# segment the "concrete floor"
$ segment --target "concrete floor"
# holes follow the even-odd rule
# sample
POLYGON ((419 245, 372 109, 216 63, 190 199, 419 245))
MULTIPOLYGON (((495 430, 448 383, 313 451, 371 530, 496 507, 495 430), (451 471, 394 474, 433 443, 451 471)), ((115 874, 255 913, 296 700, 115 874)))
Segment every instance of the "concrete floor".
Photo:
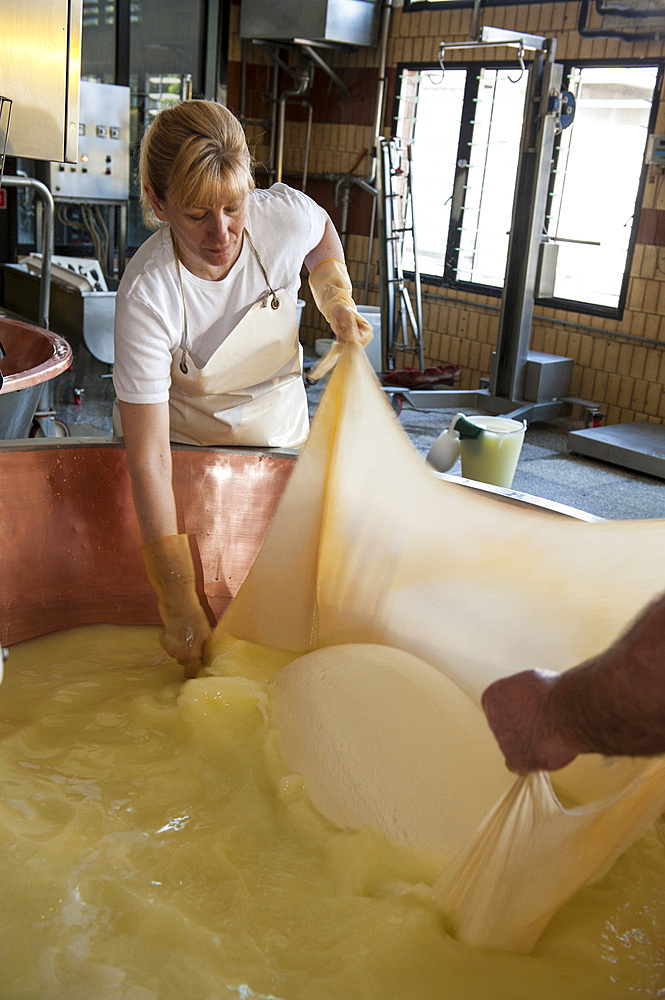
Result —
MULTIPOLYGON (((568 431, 583 427, 582 423, 564 417, 546 422, 531 423, 528 428, 512 486, 516 491, 572 507, 596 516, 608 519, 644 519, 665 517, 665 481, 567 452, 568 431)), ((112 434, 111 411, 114 396, 110 368, 92 358, 89 363, 82 402, 78 406, 74 401, 72 373, 61 374, 53 383, 53 402, 57 417, 67 425, 72 437, 106 437, 112 434)), ((418 450, 426 456, 435 439, 448 425, 459 407, 422 411, 405 404, 398 419, 418 450)), ((315 410, 327 382, 327 377, 317 384, 307 387, 311 413, 315 410)), ((449 472, 453 475, 462 476, 459 460, 449 472)))

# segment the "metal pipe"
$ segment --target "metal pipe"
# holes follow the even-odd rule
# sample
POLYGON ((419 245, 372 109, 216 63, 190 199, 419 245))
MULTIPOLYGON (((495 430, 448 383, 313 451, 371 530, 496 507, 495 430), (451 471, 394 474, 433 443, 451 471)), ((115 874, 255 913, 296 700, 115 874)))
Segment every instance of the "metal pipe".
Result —
POLYGON ((369 286, 369 279, 371 267, 373 242, 377 208, 377 200, 375 196, 372 203, 368 247, 369 247, 366 262, 364 289, 364 300, 366 303, 369 286))
POLYGON ((247 39, 242 39, 241 48, 241 69, 240 92, 240 100, 239 119, 244 125, 246 116, 246 95, 247 73, 247 39))
POLYGON ((279 68, 277 62, 273 61, 272 88, 270 110, 270 134, 269 157, 269 179, 272 185, 275 179, 275 167, 277 152, 278 136, 277 136, 279 77, 279 68))
POLYGON ((338 180, 336 185, 335 196, 336 203, 339 189, 342 188, 342 207, 340 227, 340 237, 344 251, 346 251, 347 229, 350 201, 350 185, 343 177, 338 180))
POLYGON ((302 191, 305 192, 308 178, 308 169, 310 152, 313 117, 313 107, 311 101, 307 102, 308 114, 305 151, 303 168, 302 191))
POLYGON ((613 28, 605 28, 593 29, 588 26, 588 22, 590 6, 590 0, 581 0, 579 11, 577 29, 579 34, 583 37, 593 38, 608 37, 617 38, 626 41, 660 41, 661 37, 661 33, 656 31, 629 32, 613 28))
POLYGON ((644 7, 638 8, 606 5, 602 0, 595 0, 596 11, 602 16, 612 16, 625 17, 631 19, 639 19, 653 17, 661 19, 665 17, 665 10, 662 8, 648 8, 644 7))
POLYGON ((299 86, 295 89, 283 91, 279 98, 279 110, 278 143, 276 175, 276 181, 280 182, 282 178, 284 138, 285 120, 286 114, 285 110, 287 101, 300 98, 307 94, 311 87, 313 71, 313 67, 311 65, 301 67, 299 86))
POLYGON ((350 92, 347 86, 318 53, 309 44, 302 44, 301 47, 308 57, 322 69, 340 89, 345 97, 349 96, 350 92))
POLYGON ((44 213, 44 222, 42 230, 41 271, 38 322, 45 329, 49 329, 50 289, 51 259, 53 250, 54 202, 51 192, 43 183, 33 178, 16 176, 3 176, 2 186, 15 187, 30 187, 42 198, 44 213))
POLYGON ((384 0, 381 16, 378 79, 375 106, 373 141, 373 155, 370 173, 366 178, 369 183, 374 184, 376 179, 377 159, 378 154, 377 147, 382 134, 382 125, 385 106, 385 97, 387 86, 386 66, 389 32, 393 0, 384 0))

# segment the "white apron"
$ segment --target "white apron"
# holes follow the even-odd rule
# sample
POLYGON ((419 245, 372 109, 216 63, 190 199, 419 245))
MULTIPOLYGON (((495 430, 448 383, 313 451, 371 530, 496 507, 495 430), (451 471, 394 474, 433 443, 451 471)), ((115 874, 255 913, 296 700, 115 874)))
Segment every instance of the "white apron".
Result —
MULTIPOLYGON (((294 448, 303 444, 309 432, 308 403, 302 376, 302 348, 298 341, 297 305, 283 288, 275 291, 271 287, 259 256, 249 238, 250 243, 266 280, 267 290, 262 300, 255 304, 219 346, 202 369, 197 368, 188 355, 187 316, 183 291, 184 327, 183 340, 173 359, 169 400, 170 438, 173 442, 207 446, 222 445, 294 448)), ((179 273, 179 261, 176 253, 176 266, 179 273)))
POLYGON ((309 427, 307 399, 302 376, 302 350, 298 340, 296 303, 281 289, 254 305, 217 349, 202 369, 197 369, 190 359, 185 361, 186 373, 180 367, 186 352, 181 348, 176 354, 171 371, 172 382, 169 399, 170 437, 172 441, 186 444, 285 447, 297 447, 305 441, 309 427), (278 308, 273 308, 272 302, 279 302, 278 308))

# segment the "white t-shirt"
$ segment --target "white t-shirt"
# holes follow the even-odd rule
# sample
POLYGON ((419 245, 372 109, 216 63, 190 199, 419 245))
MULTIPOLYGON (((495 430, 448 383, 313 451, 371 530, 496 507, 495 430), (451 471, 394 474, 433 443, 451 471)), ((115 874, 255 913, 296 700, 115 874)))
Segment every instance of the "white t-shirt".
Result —
MULTIPOLYGON (((115 315, 115 353, 113 378, 116 395, 121 401, 146 404, 168 401, 171 381, 170 372, 174 353, 183 345, 184 321, 182 296, 175 261, 169 226, 164 226, 146 241, 129 261, 116 294, 115 315)), ((327 213, 305 194, 280 183, 250 192, 246 227, 258 252, 273 290, 284 288, 296 302, 301 282, 300 275, 304 259, 321 241, 328 218, 327 213)), ((193 275, 181 264, 180 268, 186 305, 190 360, 201 369, 246 313, 266 293, 266 281, 248 240, 244 239, 240 255, 227 276, 219 281, 209 281, 193 275)))

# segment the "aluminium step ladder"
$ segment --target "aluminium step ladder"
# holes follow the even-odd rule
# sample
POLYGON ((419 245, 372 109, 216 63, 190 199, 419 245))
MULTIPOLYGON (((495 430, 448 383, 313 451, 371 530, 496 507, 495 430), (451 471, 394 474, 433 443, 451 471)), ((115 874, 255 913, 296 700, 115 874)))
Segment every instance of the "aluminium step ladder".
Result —
POLYGON ((400 145, 396 139, 379 138, 378 145, 377 199, 379 228, 379 271, 381 294, 382 335, 384 347, 384 370, 395 370, 395 357, 398 352, 413 356, 417 366, 422 370, 424 366, 422 328, 422 297, 413 208, 412 172, 412 152, 410 143, 400 145), (412 248, 414 265, 412 281, 414 302, 411 297, 404 272, 404 250, 407 236, 412 248))

